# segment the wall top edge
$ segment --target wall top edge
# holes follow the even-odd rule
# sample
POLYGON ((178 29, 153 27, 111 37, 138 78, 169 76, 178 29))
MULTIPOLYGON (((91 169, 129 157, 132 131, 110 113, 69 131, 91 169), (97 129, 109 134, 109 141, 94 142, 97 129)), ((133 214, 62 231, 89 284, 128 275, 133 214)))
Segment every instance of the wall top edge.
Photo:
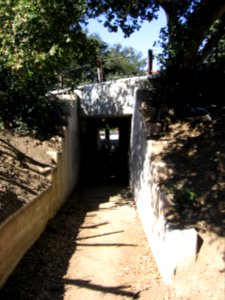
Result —
POLYGON ((150 79, 151 79, 155 76, 153 75, 149 76, 143 76, 129 77, 118 79, 100 82, 94 83, 89 84, 79 85, 75 87, 71 87, 63 89, 54 90, 50 90, 47 94, 53 95, 68 94, 74 94, 74 92, 78 90, 82 90, 88 88, 92 88, 96 86, 107 85, 115 83, 121 83, 129 81, 144 81, 150 79))

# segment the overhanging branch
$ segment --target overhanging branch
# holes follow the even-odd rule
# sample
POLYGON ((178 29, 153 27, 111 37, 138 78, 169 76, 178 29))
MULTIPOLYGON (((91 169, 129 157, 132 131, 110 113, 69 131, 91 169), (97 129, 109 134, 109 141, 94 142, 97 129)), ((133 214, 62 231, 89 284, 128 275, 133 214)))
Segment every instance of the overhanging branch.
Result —
POLYGON ((224 13, 221 19, 221 21, 216 29, 216 31, 212 34, 210 38, 198 56, 197 63, 200 64, 208 57, 213 49, 218 43, 221 38, 225 33, 225 13, 224 13))
POLYGON ((187 26, 187 34, 194 39, 199 41, 200 45, 208 33, 209 28, 213 25, 215 21, 221 19, 225 12, 225 1, 223 0, 202 0, 198 5, 192 14, 188 17, 187 26))
MULTIPOLYGON (((194 11, 189 15, 187 22, 186 28, 186 32, 185 36, 187 37, 186 42, 185 48, 187 49, 184 62, 184 68, 189 70, 193 69, 196 64, 202 60, 198 55, 200 46, 203 42, 209 33, 209 30, 216 20, 220 20, 225 13, 225 0, 202 0, 196 7, 194 11)), ((209 43, 205 49, 207 49, 207 47, 210 52, 209 43)), ((207 55, 207 51, 205 50, 205 55, 207 55)), ((201 56, 203 59, 203 52, 201 56)), ((216 37, 214 41, 216 43, 216 37)))

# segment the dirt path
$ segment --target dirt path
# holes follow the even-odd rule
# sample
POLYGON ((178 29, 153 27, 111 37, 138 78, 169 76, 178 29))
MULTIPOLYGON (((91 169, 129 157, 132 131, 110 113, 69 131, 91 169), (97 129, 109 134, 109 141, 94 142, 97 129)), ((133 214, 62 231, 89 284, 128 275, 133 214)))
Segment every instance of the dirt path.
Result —
POLYGON ((126 299, 157 300, 224 300, 224 270, 221 255, 224 242, 218 238, 213 242, 214 234, 207 243, 207 235, 204 239, 204 243, 195 266, 185 274, 176 278, 173 285, 169 286, 164 285, 161 280, 145 237, 142 228, 132 197, 128 189, 117 185, 105 185, 85 188, 74 194, 54 219, 50 221, 45 231, 41 237, 25 256, 14 273, 0 292, 0 299, 7 300, 102 300, 126 299))
POLYGON ((160 280, 153 260, 146 243, 136 212, 132 199, 126 190, 120 190, 115 186, 110 189, 111 195, 107 186, 103 186, 96 189, 96 187, 83 191, 83 196, 86 203, 87 214, 77 239, 77 252, 72 257, 65 277, 65 299, 130 299, 134 299, 138 296, 140 292, 146 289, 151 285, 149 273, 155 274, 155 278, 160 280))
POLYGON ((133 201, 128 190, 116 185, 109 186, 105 185, 86 189, 72 197, 56 218, 50 222, 45 232, 38 241, 27 254, 0 294, 0 299, 24 299, 40 299, 44 300, 51 299, 79 300, 90 299, 136 299, 146 290, 153 286, 161 284, 161 280, 141 227, 133 201))

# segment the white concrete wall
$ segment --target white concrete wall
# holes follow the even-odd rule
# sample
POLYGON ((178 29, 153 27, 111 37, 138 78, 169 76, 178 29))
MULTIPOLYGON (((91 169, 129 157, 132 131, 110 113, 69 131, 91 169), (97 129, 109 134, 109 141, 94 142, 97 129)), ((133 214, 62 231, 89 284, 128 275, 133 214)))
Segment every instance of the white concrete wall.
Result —
POLYGON ((80 99, 81 115, 86 116, 111 115, 109 116, 118 115, 129 115, 133 114, 134 96, 134 92, 136 87, 143 88, 149 85, 149 80, 148 82, 147 77, 143 76, 144 77, 138 77, 128 78, 110 81, 100 83, 81 86, 73 91, 78 95, 80 99))
POLYGON ((152 140, 147 140, 140 111, 140 100, 146 100, 146 91, 136 90, 134 112, 132 122, 131 148, 130 151, 130 185, 133 191, 137 207, 143 226, 147 238, 158 268, 161 275, 165 283, 171 283, 174 274, 177 269, 183 269, 195 259, 197 247, 197 234, 194 229, 182 230, 173 230, 170 225, 165 216, 171 204, 168 196, 160 191, 159 181, 162 176, 169 176, 171 168, 162 162, 155 162, 152 157, 159 151, 163 151, 163 142, 159 142, 152 140))
POLYGON ((57 162, 57 166, 52 172, 52 185, 45 191, 26 206, 21 208, 14 214, 0 224, 0 288, 4 284, 8 277, 13 271, 23 256, 29 248, 39 237, 46 227, 48 220, 52 218, 63 204, 68 198, 75 187, 78 180, 79 168, 79 155, 78 132, 78 118, 77 114, 78 108, 78 101, 74 98, 68 99, 70 104, 68 108, 69 115, 68 118, 68 126, 64 130, 64 137, 62 141, 62 153, 53 152, 49 153, 53 159, 57 162))

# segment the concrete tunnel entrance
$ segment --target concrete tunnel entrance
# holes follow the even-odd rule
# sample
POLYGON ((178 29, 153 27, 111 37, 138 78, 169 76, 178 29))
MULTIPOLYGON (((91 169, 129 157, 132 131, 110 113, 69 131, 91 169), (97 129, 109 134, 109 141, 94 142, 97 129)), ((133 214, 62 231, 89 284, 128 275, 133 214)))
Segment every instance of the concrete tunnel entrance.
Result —
POLYGON ((130 143, 131 121, 131 116, 118 116, 114 117, 104 116, 96 117, 86 117, 81 119, 81 184, 88 183, 88 184, 95 183, 109 183, 113 182, 125 184, 127 185, 129 181, 129 151, 130 143))

